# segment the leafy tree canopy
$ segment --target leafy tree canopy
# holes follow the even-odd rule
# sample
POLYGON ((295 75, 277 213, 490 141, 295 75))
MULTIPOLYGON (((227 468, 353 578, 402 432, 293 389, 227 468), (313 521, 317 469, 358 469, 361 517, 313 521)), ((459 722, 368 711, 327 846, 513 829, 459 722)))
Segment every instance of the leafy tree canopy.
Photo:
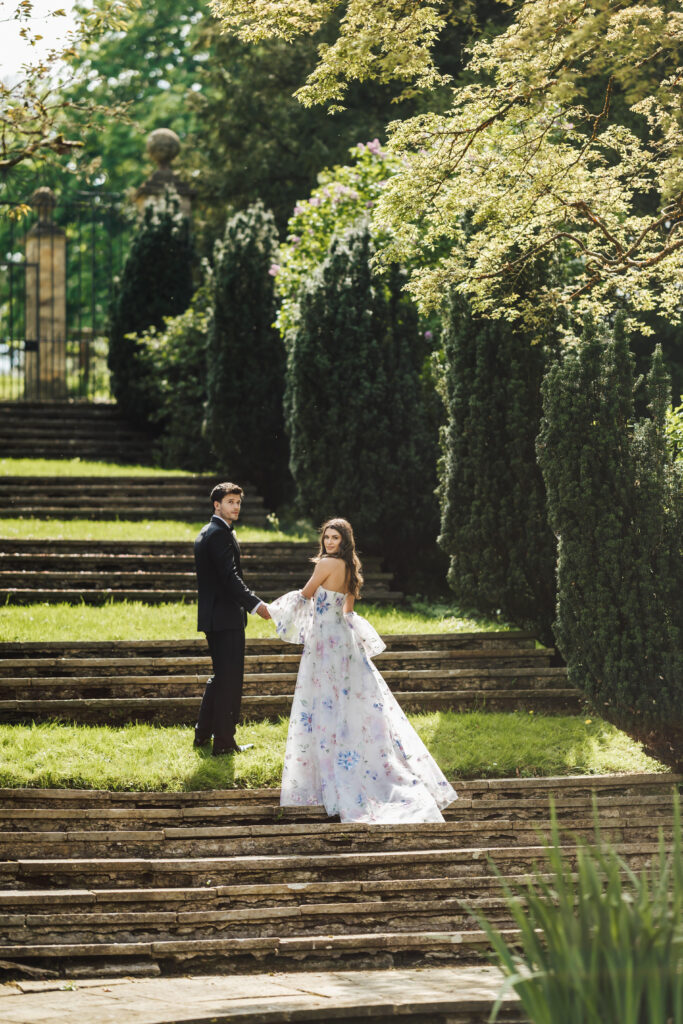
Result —
MULTIPOLYGON (((72 155, 84 146, 78 128, 96 116, 105 117, 120 116, 122 111, 109 96, 104 104, 95 99, 87 89, 80 98, 66 95, 65 91, 88 79, 80 58, 84 49, 107 32, 124 32, 132 11, 140 6, 142 0, 99 0, 91 7, 79 8, 76 26, 67 36, 64 43, 52 48, 44 55, 24 64, 17 78, 0 79, 0 171, 6 179, 9 172, 28 162, 52 159, 56 156, 72 155)), ((34 46, 41 37, 30 28, 33 6, 32 0, 18 0, 10 17, 2 20, 22 23, 20 34, 34 46)), ((64 9, 55 9, 51 17, 64 17, 64 9)), ((95 85, 91 76, 89 86, 95 85)))
POLYGON ((471 47, 467 81, 451 84, 432 59, 435 43, 447 20, 448 4, 378 0, 213 0, 212 9, 227 30, 250 42, 274 36, 286 40, 315 31, 342 11, 337 37, 331 45, 319 47, 319 62, 297 94, 303 103, 323 103, 338 109, 352 79, 403 80, 415 87, 450 91, 450 105, 390 124, 390 148, 403 162, 374 212, 374 221, 390 231, 380 259, 424 262, 412 272, 409 287, 423 309, 438 306, 451 286, 468 293, 475 309, 493 317, 522 315, 533 321, 539 303, 566 304, 577 316, 592 308, 602 313, 626 305, 635 323, 638 311, 659 310, 672 319, 680 319, 680 282, 683 271, 683 130, 680 89, 683 60, 683 13, 677 0, 647 0, 628 4, 618 0, 523 0, 506 30, 471 47), (561 256, 568 272, 556 286, 521 295, 512 290, 500 305, 498 282, 549 251, 561 256))

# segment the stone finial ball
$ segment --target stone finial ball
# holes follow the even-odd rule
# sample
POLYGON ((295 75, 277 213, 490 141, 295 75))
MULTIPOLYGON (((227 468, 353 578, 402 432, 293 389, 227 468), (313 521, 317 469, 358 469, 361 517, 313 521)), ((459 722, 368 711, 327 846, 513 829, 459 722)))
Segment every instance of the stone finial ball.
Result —
POLYGON ((57 202, 55 194, 51 188, 47 186, 36 188, 31 196, 30 203, 34 208, 48 211, 52 209, 56 206, 57 202))
POLYGON ((180 151, 180 140, 176 133, 169 129, 165 128, 160 128, 151 132, 147 139, 146 147, 149 155, 160 167, 168 166, 180 151))

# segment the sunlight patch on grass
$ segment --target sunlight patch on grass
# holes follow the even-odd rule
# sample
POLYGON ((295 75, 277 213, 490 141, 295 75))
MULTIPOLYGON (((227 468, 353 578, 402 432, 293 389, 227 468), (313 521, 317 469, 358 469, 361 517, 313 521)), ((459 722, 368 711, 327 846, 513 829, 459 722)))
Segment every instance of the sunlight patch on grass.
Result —
MULTIPOLYGON (((197 637, 195 600, 149 605, 139 602, 110 602, 97 606, 82 604, 54 604, 6 605, 0 608, 0 641, 17 642, 75 640, 83 641, 174 640, 197 637)), ((440 604, 432 615, 426 603, 420 602, 414 609, 409 602, 403 607, 361 603, 357 606, 360 614, 367 618, 380 633, 427 633, 474 632, 505 629, 505 626, 487 619, 463 615, 454 609, 451 615, 443 615, 440 604)), ((247 626, 247 637, 276 637, 273 622, 250 614, 247 626)))
POLYGON ((184 476, 193 475, 181 470, 163 469, 147 466, 121 464, 87 460, 76 457, 67 459, 0 458, 0 476, 76 477, 90 476, 94 477, 159 476, 184 476))
MULTIPOLYGON (((55 519, 41 520, 30 518, 16 518, 0 519, 0 537, 12 539, 114 541, 175 541, 191 543, 208 520, 208 512, 206 521, 186 522, 170 520, 151 520, 129 521, 118 519, 98 521, 84 519, 64 520, 55 519)), ((287 542, 311 542, 311 534, 302 527, 291 530, 256 527, 238 524, 236 532, 240 543, 287 542)))
MULTIPOLYGON (((160 728, 139 724, 119 728, 51 724, 24 726, 0 725, 0 787, 24 787, 186 791, 212 789, 278 787, 280 782, 288 722, 283 718, 277 722, 245 723, 238 731, 238 742, 255 744, 254 749, 234 757, 212 758, 209 748, 200 752, 192 748, 193 729, 181 726, 160 728)), ((667 771, 663 765, 644 754, 641 746, 604 721, 571 717, 529 716, 524 714, 438 712, 408 717, 449 779, 533 777, 667 771)))

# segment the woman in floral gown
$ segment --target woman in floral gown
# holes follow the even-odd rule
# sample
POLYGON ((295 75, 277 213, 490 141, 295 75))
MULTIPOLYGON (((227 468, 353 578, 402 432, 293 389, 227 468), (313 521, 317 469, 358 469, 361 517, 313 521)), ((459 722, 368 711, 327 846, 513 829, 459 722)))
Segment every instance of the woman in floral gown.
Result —
POLYGON ((302 590, 286 594, 267 606, 281 639, 304 646, 290 717, 280 799, 283 806, 324 805, 329 815, 339 815, 343 822, 395 823, 444 821, 440 810, 458 798, 409 722, 371 659, 386 647, 371 625, 352 610, 362 584, 361 565, 356 553, 352 528, 345 519, 335 518, 324 524, 313 574, 302 590))

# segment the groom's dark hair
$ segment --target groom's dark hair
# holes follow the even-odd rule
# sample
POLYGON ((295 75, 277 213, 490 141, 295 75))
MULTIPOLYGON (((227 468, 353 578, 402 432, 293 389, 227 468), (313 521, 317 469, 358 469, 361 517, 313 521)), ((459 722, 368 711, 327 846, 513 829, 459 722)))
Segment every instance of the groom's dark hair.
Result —
POLYGON ((239 485, 229 482, 224 482, 215 485, 211 492, 210 497, 212 508, 215 501, 220 502, 227 494, 238 494, 242 496, 244 494, 243 490, 239 485))

